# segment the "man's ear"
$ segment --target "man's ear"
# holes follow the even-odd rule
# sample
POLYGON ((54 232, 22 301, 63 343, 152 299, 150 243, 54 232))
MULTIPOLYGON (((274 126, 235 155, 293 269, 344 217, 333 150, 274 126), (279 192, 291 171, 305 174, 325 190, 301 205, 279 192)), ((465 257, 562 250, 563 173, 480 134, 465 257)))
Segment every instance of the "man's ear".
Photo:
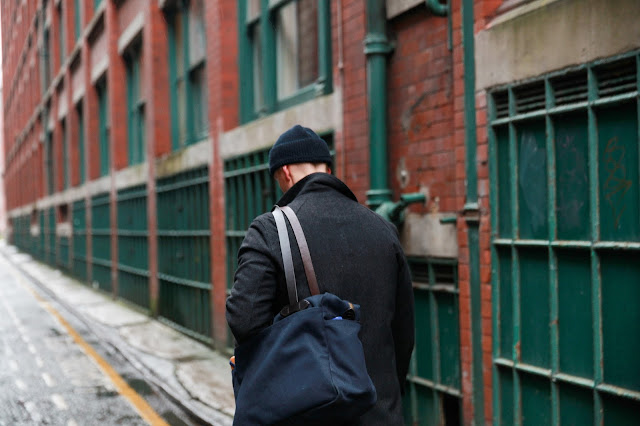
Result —
POLYGON ((283 176, 287 182, 293 179, 291 170, 289 166, 290 165, 285 165, 281 168, 283 176))

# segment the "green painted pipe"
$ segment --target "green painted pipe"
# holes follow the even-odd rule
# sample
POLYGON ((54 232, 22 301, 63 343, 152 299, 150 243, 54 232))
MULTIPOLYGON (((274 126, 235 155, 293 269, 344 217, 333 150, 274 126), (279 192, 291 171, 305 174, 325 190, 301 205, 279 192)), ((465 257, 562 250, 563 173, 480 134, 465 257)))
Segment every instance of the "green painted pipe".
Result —
POLYGON ((475 71, 474 20, 473 0, 462 0, 462 39, 464 74, 464 99, 466 198, 463 210, 467 228, 469 262, 470 314, 471 318, 472 384, 473 418, 476 425, 484 424, 484 391, 483 368, 482 333, 480 261, 480 253, 479 232, 480 218, 478 201, 476 153, 477 147, 476 126, 475 91, 476 90, 475 71))
POLYGON ((366 15, 367 31, 364 52, 367 58, 367 81, 369 122, 370 156, 370 189, 367 193, 367 204, 374 210, 383 203, 391 201, 391 191, 389 187, 388 166, 387 120, 387 55, 394 49, 387 38, 386 29, 385 0, 367 0, 366 7, 366 15))
POLYGON ((438 0, 425 0, 426 5, 432 13, 438 16, 447 16, 449 13, 449 3, 443 4, 438 0))

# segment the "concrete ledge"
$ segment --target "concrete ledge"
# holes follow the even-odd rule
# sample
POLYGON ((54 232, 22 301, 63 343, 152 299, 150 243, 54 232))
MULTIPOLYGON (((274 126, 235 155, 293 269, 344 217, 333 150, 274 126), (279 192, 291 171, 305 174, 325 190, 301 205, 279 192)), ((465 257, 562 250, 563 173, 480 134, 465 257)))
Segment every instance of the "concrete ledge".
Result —
POLYGON ((71 223, 69 222, 65 222, 63 223, 57 223, 56 226, 56 235, 60 237, 69 237, 69 239, 72 235, 72 230, 71 223))
POLYGON ((475 38, 476 72, 477 90, 486 89, 494 86, 534 77, 548 72, 583 63, 620 54, 640 47, 640 0, 537 0, 499 16, 489 24, 488 28, 478 33, 475 38))
POLYGON ((208 165, 212 157, 212 138, 206 140, 201 142, 187 147, 178 151, 173 152, 161 158, 156 160, 156 178, 160 178, 165 177, 187 170, 208 165))
POLYGON ((92 64, 91 75, 91 84, 94 85, 99 80, 102 75, 106 73, 109 63, 109 59, 105 51, 104 56, 99 59, 95 64, 92 64))
POLYGON ((118 40, 117 47, 119 55, 122 55, 123 53, 142 31, 144 27, 144 13, 140 11, 132 21, 122 33, 118 40))
POLYGON ((458 258, 458 252, 457 231, 455 223, 447 224, 440 223, 441 218, 451 216, 451 214, 441 213, 430 213, 426 215, 421 215, 414 213, 408 213, 401 231, 400 238, 406 254, 410 256, 416 256, 454 258, 458 258))
POLYGON ((117 190, 118 190, 138 185, 146 184, 148 177, 149 169, 148 162, 138 164, 115 172, 115 185, 117 190))
POLYGON ((337 128, 341 128, 342 122, 342 110, 341 95, 338 91, 332 94, 320 97, 261 119, 254 121, 223 134, 220 140, 220 155, 224 159, 271 147, 280 135, 295 124, 299 124, 312 129, 317 133, 322 133, 332 131, 337 128))

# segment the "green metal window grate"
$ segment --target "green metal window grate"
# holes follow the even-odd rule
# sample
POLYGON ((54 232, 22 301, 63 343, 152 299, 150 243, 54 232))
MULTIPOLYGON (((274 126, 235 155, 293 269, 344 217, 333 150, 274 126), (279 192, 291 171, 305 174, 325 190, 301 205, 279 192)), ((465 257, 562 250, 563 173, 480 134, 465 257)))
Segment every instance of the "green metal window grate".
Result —
POLYGON ((123 298, 143 308, 148 309, 150 302, 148 262, 148 237, 146 184, 118 191, 117 200, 117 211, 118 277, 118 295, 123 298))
POLYGON ((92 242, 92 281, 97 284, 100 289, 108 292, 112 292, 111 265, 111 236, 110 205, 109 193, 105 193, 94 196, 91 200, 92 222, 91 234, 92 242))
POLYGON ((38 214, 39 222, 39 230, 38 247, 37 256, 39 259, 44 261, 46 258, 46 241, 45 214, 44 210, 40 210, 38 214))
POLYGON ((22 250, 30 252, 32 247, 31 237, 30 232, 30 215, 23 215, 25 216, 14 217, 11 222, 13 228, 12 239, 12 243, 17 247, 22 250))
POLYGON ((461 386, 458 283, 457 270, 457 259, 445 259, 409 257, 409 263, 412 274, 415 303, 416 343, 411 362, 403 404, 405 423, 413 425, 432 425, 443 424, 452 425, 461 423, 461 386))
POLYGON ((64 270, 68 270, 70 267, 70 238, 66 236, 58 236, 57 259, 56 263, 58 267, 64 270))
POLYGON ((227 268, 227 286, 229 291, 233 285, 233 279, 237 264, 237 254, 246 232, 254 218, 261 214, 269 211, 281 196, 282 192, 275 181, 270 175, 268 169, 268 149, 226 160, 224 165, 226 212, 227 268))
POLYGON ((640 410, 640 313, 636 303, 640 300, 640 208, 639 170, 640 58, 637 53, 593 63, 545 76, 534 81, 493 90, 489 99, 492 226, 493 295, 494 411, 497 424, 635 424, 640 410))
POLYGON ((72 203, 72 229, 73 247, 71 263, 72 265, 72 274, 83 282, 87 282, 87 240, 86 217, 86 208, 84 200, 78 200, 72 203))
POLYGON ((129 163, 130 165, 142 163, 145 159, 145 134, 144 130, 145 122, 145 113, 144 100, 140 97, 141 76, 140 72, 141 42, 138 42, 125 53, 126 63, 127 99, 128 121, 128 145, 129 163))
POLYGON ((158 241, 158 273, 160 290, 158 311, 161 318, 181 331, 206 342, 211 342, 211 309, 210 304, 211 290, 209 193, 209 176, 207 167, 185 172, 158 180, 157 185, 158 241))
POLYGON ((48 209, 46 216, 46 225, 45 230, 46 238, 45 257, 45 261, 53 266, 56 262, 56 224, 55 209, 52 207, 48 209))
POLYGON ((329 0, 287 0, 279 1, 257 0, 248 2, 242 1, 238 2, 240 49, 239 53, 240 77, 244 89, 241 94, 241 121, 247 122, 257 118, 292 106, 332 91, 331 66, 331 37, 330 4, 329 0))
POLYGON ((170 82, 172 142, 173 150, 202 141, 208 137, 208 109, 206 75, 206 39, 204 15, 205 0, 193 0, 189 2, 179 2, 179 7, 167 15, 168 31, 169 74, 170 82))

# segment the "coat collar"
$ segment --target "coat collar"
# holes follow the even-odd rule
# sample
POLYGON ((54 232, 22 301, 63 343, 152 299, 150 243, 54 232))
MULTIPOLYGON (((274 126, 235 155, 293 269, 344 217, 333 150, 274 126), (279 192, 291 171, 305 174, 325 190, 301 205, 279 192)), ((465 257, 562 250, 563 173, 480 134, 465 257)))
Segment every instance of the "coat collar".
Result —
POLYGON ((328 173, 318 172, 309 175, 299 181, 284 194, 277 203, 278 206, 283 206, 289 204, 299 195, 311 192, 319 191, 332 190, 336 191, 349 198, 357 202, 357 199, 351 190, 338 178, 328 173))

